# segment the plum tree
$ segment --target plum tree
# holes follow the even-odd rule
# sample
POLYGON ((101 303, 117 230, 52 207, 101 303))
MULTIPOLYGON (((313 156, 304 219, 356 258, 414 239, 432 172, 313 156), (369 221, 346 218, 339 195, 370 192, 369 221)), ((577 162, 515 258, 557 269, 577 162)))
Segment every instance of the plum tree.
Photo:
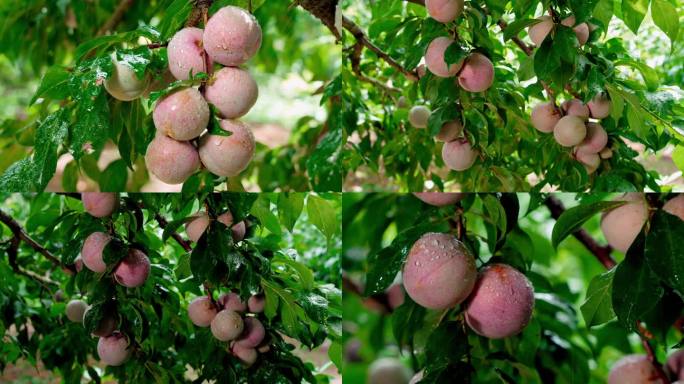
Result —
POLYGON ((185 141, 193 139, 199 136, 206 128, 209 122, 210 113, 208 105, 201 93, 196 88, 183 88, 165 97, 156 104, 153 113, 153 118, 154 124, 159 133, 180 141, 185 141))
POLYGON ((426 128, 428 124, 428 121, 430 117, 431 113, 430 109, 424 106, 420 105, 421 106, 415 106, 410 109, 408 118, 411 125, 417 128, 426 128))
POLYGON ((228 119, 233 119, 238 118, 244 115, 253 107, 257 100, 258 96, 258 86, 248 71, 240 68, 228 67, 224 67, 215 73, 209 81, 206 88, 205 93, 206 100, 217 108, 222 117, 228 119))
POLYGON ((112 215, 112 213, 118 209, 119 205, 119 193, 99 192, 85 192, 81 194, 81 199, 85 210, 92 216, 100 218, 112 215))
POLYGON ((408 384, 413 374, 414 373, 398 359, 386 357, 377 359, 369 366, 368 373, 368 384, 408 384))
POLYGON ((253 134, 246 124, 236 120, 221 120, 220 126, 224 131, 233 133, 229 136, 224 136, 208 134, 203 135, 200 140, 199 153, 200 158, 205 167, 215 175, 229 177, 237 176, 241 172, 246 169, 252 159, 255 149, 255 142, 253 134))
POLYGON ((83 263, 87 268, 96 273, 103 273, 106 269, 106 265, 103 259, 103 253, 104 249, 111 239, 109 235, 103 232, 93 232, 84 241, 81 252, 83 263))
POLYGON ((665 366, 666 372, 674 379, 680 380, 684 380, 684 350, 677 350, 668 357, 665 366))
POLYGON ((616 362, 611 369, 608 378, 608 384, 663 384, 659 378, 654 367, 646 355, 638 355, 627 355, 616 362))
POLYGON ((458 77, 458 84, 464 89, 469 92, 483 92, 490 88, 494 80, 494 67, 491 61, 485 55, 478 53, 472 53, 465 61, 458 77))
POLYGON ((449 142, 455 140, 461 136, 463 132, 463 126, 459 120, 455 120, 444 123, 440 129, 439 133, 434 138, 443 142, 449 142))
POLYGON ((462 14, 464 7, 464 0, 426 0, 425 3, 428 13, 432 18, 442 23, 448 23, 453 21, 462 14))
POLYGON ((129 347, 129 341, 126 335, 120 332, 115 332, 109 336, 99 338, 97 346, 97 350, 100 361, 110 366, 118 366, 124 363, 131 355, 132 351, 129 347))
POLYGON ((645 197, 642 193, 628 193, 613 199, 616 201, 624 201, 628 203, 603 214, 601 221, 601 229, 608 243, 614 248, 622 252, 626 252, 637 237, 641 231, 648 218, 648 206, 645 197))
POLYGON ((265 296, 261 294, 256 294, 258 295, 253 295, 249 298, 247 303, 249 312, 254 313, 260 313, 264 311, 265 305, 265 296))
POLYGON ((445 60, 445 55, 447 48, 455 41, 452 39, 444 36, 440 36, 431 41, 426 50, 425 57, 426 66, 436 76, 445 78, 455 76, 463 65, 463 60, 459 62, 448 65, 445 60))
POLYGON ((553 132, 555 126, 561 118, 560 110, 551 102, 537 104, 532 110, 531 117, 532 124, 539 132, 549 133, 553 132))
POLYGON ((217 308, 209 297, 205 296, 201 296, 192 300, 188 306, 188 315, 193 324, 200 327, 208 327, 211 323, 217 313, 217 308))
POLYGON ((562 103, 561 107, 566 114, 571 116, 575 116, 580 118, 585 121, 587 121, 590 115, 589 108, 581 100, 575 99, 571 99, 562 103))
POLYGON ((587 23, 581 23, 576 25, 576 19, 574 15, 572 15, 561 21, 561 24, 567 27, 573 28, 580 45, 586 44, 589 38, 590 32, 589 27, 587 23))
POLYGON ((536 20, 540 21, 530 26, 528 30, 528 34, 530 38, 536 46, 540 46, 554 27, 554 23, 551 16, 545 15, 536 20))
POLYGON ((457 171, 464 171, 472 167, 478 155, 477 151, 472 149, 470 144, 467 140, 464 139, 460 140, 455 140, 448 143, 445 143, 442 149, 442 157, 445 164, 451 169, 457 171))
POLYGON ((192 27, 187 27, 178 31, 169 42, 167 48, 168 68, 175 78, 179 80, 186 80, 190 78, 190 74, 195 75, 201 72, 207 72, 205 60, 202 47, 203 43, 203 29, 192 27))
POLYGON ((200 168, 200 159, 198 151, 191 143, 184 141, 177 141, 163 134, 157 134, 147 147, 145 158, 147 169, 160 180, 168 184, 181 184, 200 168))
POLYGON ((72 300, 67 303, 65 312, 67 317, 70 321, 79 323, 83 322, 84 316, 88 306, 86 302, 82 300, 72 300))
POLYGON ((236 342, 231 348, 231 353, 241 361, 245 366, 250 367, 255 363, 258 357, 257 349, 253 348, 246 347, 236 342))
POLYGON ((684 220, 684 194, 678 194, 678 195, 666 202, 663 207, 663 210, 669 213, 678 217, 682 220, 684 220))
POLYGON ((587 129, 583 120, 576 116, 567 115, 561 118, 554 128, 554 137, 558 144, 565 147, 571 147, 580 144, 585 138, 587 133, 587 129))
POLYGON ((253 15, 241 8, 233 6, 226 6, 217 11, 206 23, 203 38, 203 46, 210 58, 214 61, 227 66, 237 66, 244 63, 257 53, 260 47, 262 38, 262 32, 259 23, 253 15))
POLYGON ((415 302, 424 307, 434 309, 444 309, 456 306, 466 299, 472 290, 476 280, 477 272, 473 256, 463 243, 451 235, 440 233, 427 233, 422 236, 412 245, 402 272, 403 284, 407 293, 415 302))
POLYGON ((242 332, 244 328, 244 323, 242 318, 239 313, 228 309, 224 309, 216 314, 210 325, 213 336, 220 341, 228 341, 235 340, 242 332))
POLYGON ((133 288, 142 286, 149 276, 150 268, 150 262, 147 256, 143 251, 134 248, 130 248, 128 254, 119 264, 114 271, 115 280, 121 285, 126 287, 133 288))
POLYGON ((430 192, 417 192, 412 194, 416 197, 426 203, 430 205, 437 206, 441 207, 455 204, 459 201, 463 199, 464 194, 460 193, 452 193, 430 192))
POLYGON ((227 292, 229 293, 224 293, 220 295, 218 301, 221 306, 225 309, 241 313, 246 312, 248 308, 247 303, 244 302, 237 293, 233 292, 227 292))
POLYGON ((484 268, 481 272, 471 295, 466 305, 465 316, 467 324, 476 333, 491 339, 500 339, 515 335, 522 331, 530 321, 534 306, 534 291, 532 285, 525 275, 507 264, 493 264, 484 268))
POLYGON ((601 152, 606 146, 608 142, 608 136, 604 128, 599 124, 590 122, 586 124, 586 136, 584 140, 581 144, 577 146, 576 151, 591 154, 597 154, 601 152))
POLYGON ((136 99, 141 96, 146 89, 149 83, 149 76, 146 75, 141 78, 137 75, 135 71, 128 63, 119 61, 116 56, 116 53, 112 53, 111 57, 113 65, 113 73, 104 81, 104 87, 112 97, 122 101, 130 101, 136 99))
POLYGON ((255 348, 261 344, 264 339, 266 334, 265 329, 263 325, 257 318, 253 317, 246 317, 244 320, 244 329, 240 337, 236 340, 236 344, 240 344, 242 347, 249 348, 255 348))
MULTIPOLYGON (((111 311, 105 311, 97 326, 91 333, 92 335, 102 337, 110 336, 117 328, 118 322, 116 314, 111 311)), ((91 315, 89 314, 92 307, 88 307, 84 314, 84 320, 91 315)))
POLYGON ((595 119, 603 119, 609 116, 611 111, 612 105, 611 100, 604 95, 599 95, 587 103, 587 107, 589 108, 591 117, 595 119))
POLYGON ((596 153, 591 153, 582 151, 578 151, 575 155, 577 160, 584 165, 586 170, 588 174, 592 174, 597 171, 600 165, 601 161, 600 156, 596 153))

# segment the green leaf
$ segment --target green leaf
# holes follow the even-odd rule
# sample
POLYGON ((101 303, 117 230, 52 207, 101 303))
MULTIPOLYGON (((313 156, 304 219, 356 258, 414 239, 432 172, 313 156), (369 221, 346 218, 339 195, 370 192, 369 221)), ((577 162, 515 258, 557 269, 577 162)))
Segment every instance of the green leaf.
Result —
POLYGON ((589 284, 586 295, 586 300, 580 307, 584 320, 588 327, 602 324, 612 320, 616 316, 612 306, 612 293, 613 279, 616 268, 612 269, 594 277, 589 284))
POLYGON ((675 164, 680 171, 684 171, 684 145, 678 145, 675 149, 672 156, 675 164))
POLYGON ((648 10, 649 0, 622 0, 622 19, 633 33, 637 34, 640 26, 643 21, 648 10))
POLYGON ((125 161, 119 159, 109 164, 100 177, 100 190, 104 192, 117 191, 122 191, 126 190, 126 187, 128 175, 127 171, 128 171, 125 161))
POLYGON ((420 329, 423 324, 423 320, 427 311, 424 307, 418 305, 406 294, 405 302, 394 311, 392 318, 392 328, 394 336, 400 346, 411 344, 415 334, 412 330, 420 329))
POLYGON ((30 101, 29 105, 33 105, 38 98, 44 98, 48 97, 54 99, 64 99, 68 94, 68 88, 65 86, 68 84, 69 74, 64 68, 58 66, 54 66, 49 68, 43 77, 40 85, 30 101))
POLYGON ((331 203, 324 199, 311 193, 307 198, 307 211, 309 219, 326 237, 329 241, 335 233, 337 233, 340 228, 337 219, 335 210, 331 203))
POLYGON ((678 12, 676 7, 667 0, 652 0, 651 5, 651 15, 655 24, 668 36, 673 47, 677 39, 680 25, 678 12))
POLYGON ((553 229, 552 236, 552 243, 555 248, 567 237, 577 230, 589 219, 596 214, 603 211, 610 210, 625 204, 625 201, 602 201, 589 204, 581 204, 575 207, 565 210, 558 219, 553 229))
POLYGON ((514 37, 518 35, 520 31, 529 26, 539 23, 539 19, 518 19, 511 23, 504 29, 504 33, 503 37, 505 41, 509 40, 514 37))
POLYGON ((305 194, 303 193, 279 193, 277 202, 278 206, 278 214, 281 224, 286 227, 292 233, 293 228, 303 209, 305 194))
POLYGON ((281 235, 281 229, 280 224, 276 215, 272 212, 270 207, 271 203, 268 196, 264 194, 260 194, 256 201, 252 206, 251 213, 260 220, 263 225, 272 233, 277 235, 281 235))
POLYGON ((457 321, 444 321, 428 336, 427 347, 425 352, 428 364, 426 370, 430 371, 441 369, 449 365, 453 361, 458 361, 465 356, 469 348, 468 337, 462 324, 457 321))
POLYGON ((648 264, 660 279, 682 297, 684 298, 684 249, 679 242, 682 241, 684 234, 684 221, 678 217, 661 210, 656 212, 651 221, 651 228, 646 238, 646 243, 644 255, 648 264))

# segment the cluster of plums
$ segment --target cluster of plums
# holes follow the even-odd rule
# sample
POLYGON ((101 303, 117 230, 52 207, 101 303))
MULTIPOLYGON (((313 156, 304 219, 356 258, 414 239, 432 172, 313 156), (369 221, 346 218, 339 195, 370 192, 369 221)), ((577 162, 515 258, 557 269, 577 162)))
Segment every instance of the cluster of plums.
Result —
POLYGON ((258 353, 265 353, 271 348, 265 342, 266 330, 257 316, 265 309, 265 299, 263 295, 252 295, 246 303, 234 292, 221 294, 217 302, 206 296, 198 297, 192 300, 188 307, 188 315, 193 324, 200 327, 209 327, 213 336, 223 342, 229 342, 228 351, 248 367, 254 364, 258 357, 258 353))
MULTIPOLYGON (((113 277, 118 284, 130 288, 140 287, 147 280, 150 270, 150 262, 146 254, 138 249, 130 248, 127 256, 122 259, 113 270, 113 277)), ((83 266, 96 273, 104 273, 108 269, 103 257, 103 251, 112 238, 108 233, 97 231, 87 236, 82 246, 80 257, 76 261, 76 267, 78 271, 83 266)), ((84 208, 91 215, 99 218, 109 216, 117 210, 119 205, 119 195, 114 193, 88 192, 81 195, 84 208)))
MULTIPOLYGON (((479 153, 477 150, 473 149, 463 134, 464 130, 461 122, 457 120, 453 120, 443 124, 439 132, 435 137, 436 140, 444 142, 442 149, 442 158, 447 167, 452 170, 459 171, 464 171, 472 167, 479 153)), ((409 121, 415 128, 426 128, 431 114, 430 109, 425 106, 419 105, 411 108, 409 112, 409 121)))
POLYGON ((248 166, 254 154, 255 142, 252 132, 247 125, 237 119, 245 115, 256 102, 258 95, 258 86, 247 70, 239 68, 259 50, 261 42, 261 29, 255 17, 239 7, 227 6, 222 8, 209 19, 204 30, 193 27, 183 28, 175 34, 168 45, 168 63, 170 71, 177 80, 187 80, 194 74, 207 71, 207 61, 213 66, 214 61, 225 66, 212 75, 207 84, 203 94, 194 87, 181 88, 157 102, 153 112, 153 120, 158 133, 148 147, 145 159, 148 170, 163 182, 171 184, 182 183, 203 165, 216 176, 235 177, 248 166), (221 129, 228 132, 230 136, 204 134, 210 119, 209 103, 214 105, 222 119, 219 124, 221 129), (189 141, 199 138, 198 149, 189 141))
MULTIPOLYGON (((643 193, 628 193, 615 198, 616 201, 625 201, 625 204, 609 211, 603 214, 601 221, 601 229, 607 241, 613 248, 622 252, 626 252, 638 236, 649 217, 649 205, 643 193)), ((664 211, 681 219, 684 220, 684 194, 679 194, 674 197, 665 203, 663 207, 664 211)))
MULTIPOLYGON (((504 264, 492 264, 483 268, 478 275, 474 258, 464 244, 452 235, 441 233, 426 233, 412 245, 402 272, 403 284, 408 295, 418 304, 427 308, 440 310, 450 308, 465 302, 465 321, 476 334, 492 339, 499 339, 509 337, 521 332, 531 319, 534 303, 534 291, 532 285, 525 275, 512 267, 504 264)), ((415 196, 430 205, 443 206, 456 203, 462 198, 463 194, 437 193, 422 193, 415 196)))
POLYGON ((559 109, 553 102, 542 103, 535 106, 532 111, 531 116, 532 125, 542 133, 553 133, 556 142, 564 147, 574 147, 573 152, 574 157, 583 165, 589 174, 594 173, 599 167, 602 159, 612 158, 613 152, 608 146, 608 135, 603 127, 599 124, 598 120, 609 117, 611 109, 611 101, 603 95, 599 95, 586 104, 577 99, 566 100, 559 109))
MULTIPOLYGON (((537 22, 531 25, 528 29, 528 34, 533 43, 537 46, 541 46, 544 41, 549 35, 553 36, 552 32, 558 27, 552 16, 545 15, 537 19, 537 22)), ((563 19, 560 24, 566 27, 573 28, 580 46, 586 44, 589 39, 590 32, 590 27, 588 23, 581 23, 577 24, 575 16, 571 15, 563 19)))
MULTIPOLYGON (((608 379, 608 384, 663 384, 657 373, 655 368, 646 355, 635 354, 625 356, 616 362, 611 369, 608 379)), ((678 350, 670 355, 665 366, 665 372, 672 384, 684 384, 684 350, 678 350)))
MULTIPOLYGON (((206 212, 197 212, 189 218, 185 225, 185 230, 188 237, 192 242, 197 242, 208 227, 212 219, 206 212)), ((234 242, 240 241, 245 237, 246 231, 246 225, 244 221, 233 224, 234 219, 231 212, 228 211, 217 216, 215 220, 223 224, 227 227, 231 229, 234 242)))

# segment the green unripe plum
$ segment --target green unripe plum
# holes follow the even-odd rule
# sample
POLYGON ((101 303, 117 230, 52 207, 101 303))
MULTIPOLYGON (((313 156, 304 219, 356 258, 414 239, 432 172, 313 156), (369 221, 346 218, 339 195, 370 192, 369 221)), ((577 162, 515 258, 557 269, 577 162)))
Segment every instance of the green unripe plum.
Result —
POLYGON ((226 67, 221 69, 213 75, 206 88, 205 93, 206 100, 217 108, 223 118, 228 119, 235 119, 243 116, 249 112, 256 102, 258 97, 258 86, 248 71, 240 68, 226 67))
POLYGON ((229 341, 234 340, 240 336, 244 329, 244 323, 239 313, 228 309, 224 309, 217 313, 211 323, 211 332, 215 338, 221 341, 229 341))
POLYGON ((684 220, 684 194, 679 194, 664 204, 663 209, 667 212, 678 217, 682 220, 684 220))
POLYGON ((85 211, 89 213, 92 216, 100 218, 109 216, 119 208, 119 193, 97 192, 85 192, 81 194, 81 198, 85 211))
POLYGON ((545 133, 551 133, 558 122, 561 118, 560 110, 551 102, 543 103, 537 105, 532 109, 531 118, 532 125, 539 131, 545 133))
POLYGON ((198 150, 190 143, 186 141, 178 141, 162 134, 157 134, 148 146, 145 157, 145 160, 148 171, 164 183, 171 184, 181 184, 199 169, 200 165, 200 160, 198 150))
POLYGON ((589 25, 586 23, 581 23, 575 26, 576 20, 575 16, 570 16, 563 20, 562 20, 561 24, 567 27, 573 28, 574 31, 579 42, 580 46, 586 44, 589 38, 590 32, 589 25))
POLYGON ((562 103, 561 107, 566 114, 566 115, 575 116, 580 118, 585 121, 587 121, 589 117, 590 113, 589 108, 580 100, 576 99, 572 99, 566 101, 562 103))
POLYGON ((408 102, 405 96, 400 96, 397 101, 397 108, 402 109, 403 109, 408 107, 408 102))
POLYGON ((520 333, 527 325, 531 318, 534 306, 534 291, 531 283, 524 274, 510 266, 503 264, 493 264, 484 268, 481 272, 466 307, 466 322, 475 333, 491 339, 499 339, 509 337, 520 333))
POLYGON ((186 80, 190 78, 190 72, 194 76, 201 72, 207 72, 205 60, 202 47, 203 29, 192 27, 187 27, 178 31, 169 42, 167 49, 167 53, 169 69, 175 78, 179 80, 186 80))
POLYGON ((233 6, 226 6, 217 11, 208 21, 205 27, 203 38, 203 47, 212 60, 226 66, 238 66, 244 63, 256 54, 260 47, 262 38, 262 32, 259 23, 253 15, 241 8, 233 6))
POLYGON ((119 366, 126 362, 133 351, 129 347, 129 342, 127 337, 123 334, 119 332, 115 332, 111 335, 106 337, 100 337, 97 346, 97 350, 100 361, 110 366, 119 366))
POLYGON ((149 80, 149 76, 144 76, 143 78, 139 78, 132 67, 125 63, 117 60, 115 53, 111 53, 111 57, 114 65, 112 74, 105 80, 104 85, 109 94, 116 99, 123 101, 130 101, 136 99, 141 96, 148 86, 149 80))
POLYGON ((399 360, 394 358, 381 358, 376 360, 369 366, 368 373, 368 384, 408 384, 412 376, 413 372, 399 360))
POLYGON ((246 347, 236 342, 231 349, 232 354, 242 362, 248 368, 252 366, 256 361, 258 357, 257 349, 253 348, 246 347))
POLYGON ((477 272, 473 256, 463 243, 451 235, 440 233, 427 233, 420 237, 412 246, 403 269, 403 284, 407 293, 415 302, 424 307, 432 309, 444 309, 453 307, 464 301, 472 291, 477 276, 477 272))
POLYGON ((193 324, 200 327, 208 327, 218 312, 213 302, 206 296, 201 296, 192 300, 188 307, 188 316, 193 324))
POLYGON ((410 124, 416 128, 426 128, 430 117, 431 113, 430 109, 424 106, 415 106, 410 109, 409 114, 409 120, 410 124))
POLYGON ((67 303, 66 309, 66 316, 70 321, 79 323, 83 322, 84 316, 88 306, 87 303, 82 300, 72 300, 67 303))
POLYGON ((464 7, 464 0, 426 0, 425 4, 428 14, 434 19, 442 23, 448 23, 453 21, 462 14, 464 7))
POLYGON ((440 207, 457 204, 456 203, 463 199, 464 194, 460 193, 452 193, 430 192, 418 192, 412 194, 416 197, 427 204, 440 207))
POLYGON ((219 176, 231 177, 236 176, 246 169, 253 157, 255 149, 255 142, 253 134, 246 124, 236 120, 222 120, 219 125, 223 130, 232 133, 230 136, 223 136, 206 134, 200 139, 199 154, 201 160, 205 167, 212 173, 219 176))
POLYGON ((103 232, 94 232, 87 237, 84 242, 82 247, 81 254, 84 266, 92 271, 98 273, 103 273, 106 269, 106 265, 103 259, 103 250, 112 238, 109 235, 103 232))
POLYGON ((149 276, 150 268, 150 261, 144 252, 140 250, 131 248, 128 254, 119 264, 114 271, 114 279, 121 285, 130 288, 142 286, 149 276))
POLYGON ((597 153, 593 153, 578 151, 575 156, 578 161, 583 164, 588 174, 592 174, 597 171, 599 167, 601 162, 601 158, 597 153))
POLYGON ((449 142, 455 140, 461 136, 463 132, 463 125, 459 121, 455 120, 454 121, 450 121, 443 124, 439 132, 435 137, 438 141, 449 142))
POLYGON ((608 378, 608 384, 660 384, 663 382, 659 379, 655 368, 645 355, 629 355, 620 359, 611 369, 608 378))
POLYGON ((428 46, 425 55, 425 60, 427 68, 436 76, 446 78, 451 77, 456 75, 463 65, 463 61, 448 65, 445 61, 445 54, 447 49, 454 41, 453 39, 441 36, 434 39, 428 46))
POLYGON ((540 21, 535 24, 530 26, 528 30, 528 34, 530 38, 536 46, 540 46, 554 27, 554 23, 551 16, 546 15, 536 19, 540 21))
POLYGON ((602 95, 599 95, 587 103, 587 107, 589 108, 590 112, 592 118, 597 119, 602 119, 607 118, 610 114, 612 106, 612 102, 606 97, 602 95))
POLYGON ((265 305, 265 296, 260 294, 258 295, 253 295, 249 298, 247 303, 249 312, 252 313, 260 313, 264 311, 265 305))
POLYGON ((604 128, 600 125, 596 123, 587 123, 586 126, 587 130, 587 134, 584 140, 577 148, 577 152, 583 152, 589 154, 597 154, 601 152, 606 146, 608 142, 608 137, 607 133, 604 128))
POLYGON ((571 147, 579 144, 586 138, 587 130, 584 121, 579 117, 567 115, 561 118, 554 128, 554 137, 557 143, 565 147, 571 147))
POLYGON ((494 67, 491 61, 485 56, 479 53, 473 53, 466 59, 458 77, 458 84, 464 89, 469 92, 483 92, 490 88, 494 80, 494 67))
POLYGON ((236 342, 236 344, 240 344, 242 347, 249 348, 255 348, 261 344, 265 337, 265 329, 263 325, 257 318, 251 317, 246 317, 244 320, 244 328, 243 332, 239 338, 236 342))
POLYGON ((465 140, 455 140, 444 144, 442 151, 442 158, 447 167, 456 171, 464 171, 472 167, 477 157, 478 153, 477 151, 472 149, 470 143, 465 140))
MULTIPOLYGON (((118 322, 115 314, 111 313, 105 313, 100 320, 96 329, 92 331, 91 335, 102 337, 110 336, 117 328, 118 322)), ((91 308, 89 306, 84 315, 84 320, 89 316, 89 312, 91 308)))
POLYGON ((601 221, 601 228, 604 235, 609 244, 614 248, 624 253, 628 250, 641 231, 648 218, 648 206, 646 202, 645 197, 642 193, 628 193, 613 199, 616 201, 626 201, 626 204, 607 212, 603 214, 601 221))
POLYGON ((163 134, 179 141, 185 141, 193 139, 199 136, 206 128, 209 122, 210 113, 208 105, 199 91, 194 88, 184 88, 173 93, 160 100, 156 105, 153 112, 153 120, 159 134, 163 134))
POLYGON ((244 302, 237 293, 233 292, 224 293, 219 296, 218 302, 224 309, 234 311, 240 313, 246 312, 248 308, 247 303, 244 302))

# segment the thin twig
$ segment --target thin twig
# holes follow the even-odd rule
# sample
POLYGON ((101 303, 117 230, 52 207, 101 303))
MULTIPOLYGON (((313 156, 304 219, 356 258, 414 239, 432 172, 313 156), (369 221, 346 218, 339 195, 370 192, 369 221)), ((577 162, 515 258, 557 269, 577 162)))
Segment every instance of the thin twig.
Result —
POLYGON ((379 87, 384 90, 389 94, 392 92, 402 93, 400 89, 387 85, 376 79, 364 75, 360 67, 361 58, 360 57, 363 50, 363 44, 359 41, 357 41, 352 48, 353 52, 349 58, 352 66, 352 70, 360 80, 367 82, 379 87))
POLYGON ((110 31, 114 30, 116 27, 122 20, 125 14, 130 8, 133 4, 135 0, 122 0, 115 9, 110 17, 101 27, 97 32, 95 36, 101 36, 110 31))
MULTIPOLYGON (((641 333, 637 332, 641 338, 642 344, 647 354, 648 359, 651 363, 655 370, 660 380, 664 384, 670 384, 670 381, 663 369, 663 367, 658 361, 654 351, 647 337, 641 333)), ((637 320, 637 326, 640 327, 641 325, 637 320)))

